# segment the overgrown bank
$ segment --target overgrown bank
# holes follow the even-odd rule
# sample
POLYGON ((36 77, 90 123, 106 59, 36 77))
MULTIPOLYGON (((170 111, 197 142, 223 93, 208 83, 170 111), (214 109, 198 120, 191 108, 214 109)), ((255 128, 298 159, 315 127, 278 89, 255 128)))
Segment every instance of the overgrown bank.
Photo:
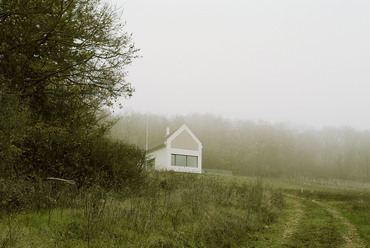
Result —
POLYGON ((69 190, 57 197, 50 195, 38 196, 45 199, 44 205, 36 206, 32 209, 8 212, 2 215, 0 225, 0 238, 2 247, 21 247, 33 245, 40 247, 47 247, 51 245, 81 247, 110 247, 114 246, 133 247, 220 247, 241 246, 246 243, 253 233, 264 228, 274 221, 283 205, 282 193, 265 185, 260 181, 247 182, 229 178, 186 174, 153 172, 148 175, 142 187, 134 189, 127 188, 116 191, 107 191, 99 187, 95 187, 88 190, 80 191, 69 190))

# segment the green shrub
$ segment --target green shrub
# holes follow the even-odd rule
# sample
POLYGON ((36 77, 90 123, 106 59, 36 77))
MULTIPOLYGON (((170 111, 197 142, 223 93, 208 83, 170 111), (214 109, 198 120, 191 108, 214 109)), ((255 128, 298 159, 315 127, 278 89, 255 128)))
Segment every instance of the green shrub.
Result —
POLYGON ((41 178, 54 177, 71 180, 75 180, 79 187, 93 183, 97 183, 109 187, 116 185, 120 185, 124 182, 139 182, 142 175, 143 165, 145 158, 145 152, 135 146, 116 141, 113 141, 100 134, 99 130, 93 130, 88 133, 84 130, 68 130, 67 128, 49 125, 39 122, 27 128, 27 134, 22 143, 21 150, 21 154, 14 163, 14 170, 17 175, 27 176, 31 176, 35 178, 41 178))
POLYGON ((145 159, 145 152, 136 146, 109 139, 105 135, 111 123, 99 123, 99 119, 94 113, 71 112, 67 119, 62 119, 63 114, 49 119, 43 118, 38 114, 30 111, 26 101, 22 101, 19 96, 7 92, 3 89, 0 94, 0 178, 21 178, 30 177, 36 180, 52 177, 73 180, 77 183, 78 187, 91 184, 99 184, 109 187, 121 185, 125 182, 128 183, 139 184, 142 177, 143 166, 145 159))
POLYGON ((14 179, 8 179, 0 178, 0 213, 15 212, 26 210, 36 210, 49 209, 57 207, 71 207, 72 205, 71 199, 74 199, 79 193, 75 185, 73 185, 63 182, 50 180, 46 181, 39 181, 21 178, 14 179))
POLYGON ((30 121, 30 114, 28 109, 25 105, 25 103, 20 100, 20 98, 15 95, 11 94, 7 94, 3 91, 0 90, 0 175, 3 177, 11 177, 15 176, 14 165, 17 160, 22 153, 22 144, 26 134, 26 129, 30 121))

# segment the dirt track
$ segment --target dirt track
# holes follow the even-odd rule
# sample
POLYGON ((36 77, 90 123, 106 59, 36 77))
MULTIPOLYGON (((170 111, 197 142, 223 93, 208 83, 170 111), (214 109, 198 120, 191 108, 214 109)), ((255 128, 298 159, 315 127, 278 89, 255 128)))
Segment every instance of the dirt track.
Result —
POLYGON ((294 203, 295 211, 294 213, 289 219, 285 225, 285 229, 283 235, 282 235, 284 240, 286 240, 290 238, 293 235, 297 228, 302 217, 303 217, 304 211, 303 211, 301 202, 295 197, 290 195, 285 195, 293 199, 294 203))
POLYGON ((349 222, 339 211, 321 202, 315 201, 315 203, 324 208, 335 218, 340 220, 341 223, 346 227, 347 231, 346 233, 342 233, 342 236, 345 241, 344 245, 341 247, 346 248, 366 248, 363 241, 362 241, 357 232, 356 227, 349 222))
MULTIPOLYGON (((335 218, 339 223, 345 227, 346 231, 341 233, 344 243, 341 247, 346 248, 365 248, 367 247, 364 242, 360 237, 357 232, 356 227, 347 220, 342 214, 342 213, 327 204, 316 200, 312 200, 318 207, 322 208, 335 218)), ((285 229, 283 233, 283 237, 284 243, 291 238, 296 231, 299 225, 300 225, 300 221, 303 217, 305 213, 304 212, 304 203, 307 199, 300 197, 286 194, 285 196, 291 198, 294 202, 294 211, 289 219, 285 225, 285 229)))

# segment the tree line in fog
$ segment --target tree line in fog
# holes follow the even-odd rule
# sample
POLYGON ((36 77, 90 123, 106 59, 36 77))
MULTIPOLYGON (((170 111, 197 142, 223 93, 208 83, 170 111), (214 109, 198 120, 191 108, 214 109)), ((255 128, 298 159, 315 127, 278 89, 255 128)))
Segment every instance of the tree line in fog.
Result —
POLYGON ((154 142, 166 135, 166 127, 170 127, 172 132, 185 123, 201 141, 203 146, 203 168, 231 170, 234 175, 277 177, 304 176, 326 178, 336 178, 352 180, 370 181, 369 169, 370 157, 370 130, 361 131, 348 127, 335 128, 331 127, 324 128, 319 130, 303 126, 293 126, 285 123, 273 124, 262 121, 234 121, 210 114, 201 115, 196 114, 168 117, 159 115, 135 113, 131 113, 120 118, 113 127, 110 136, 134 144, 144 149, 146 144, 146 131, 148 122, 148 143, 154 142))

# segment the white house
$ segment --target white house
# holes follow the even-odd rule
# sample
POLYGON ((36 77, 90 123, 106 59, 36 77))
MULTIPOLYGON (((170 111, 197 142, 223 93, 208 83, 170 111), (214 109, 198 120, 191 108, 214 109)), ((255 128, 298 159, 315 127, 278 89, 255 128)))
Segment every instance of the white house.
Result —
POLYGON ((185 124, 172 133, 169 133, 169 129, 167 127, 167 134, 163 139, 151 144, 149 148, 147 153, 149 160, 152 165, 157 170, 170 170, 180 172, 202 173, 202 144, 189 128, 185 124))

